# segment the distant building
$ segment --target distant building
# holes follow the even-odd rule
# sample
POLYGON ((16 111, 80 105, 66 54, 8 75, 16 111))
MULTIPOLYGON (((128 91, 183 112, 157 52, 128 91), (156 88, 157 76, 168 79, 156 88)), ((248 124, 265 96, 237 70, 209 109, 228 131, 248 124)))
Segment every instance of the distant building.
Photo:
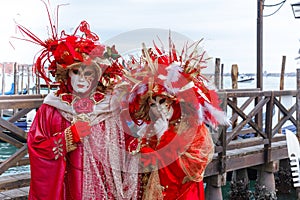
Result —
POLYGON ((5 63, 0 63, 0 72, 2 75, 3 71, 4 69, 4 73, 11 74, 13 73, 14 69, 14 62, 3 62, 5 63))
MULTIPOLYGON (((4 63, 0 63, 0 73, 1 75, 4 71, 5 74, 13 74, 14 72, 14 68, 15 62, 2 62, 4 63)), ((27 74, 29 69, 29 73, 31 73, 32 69, 32 65, 24 64, 20 64, 16 63, 16 68, 17 72, 25 71, 23 72, 26 74, 27 74)))

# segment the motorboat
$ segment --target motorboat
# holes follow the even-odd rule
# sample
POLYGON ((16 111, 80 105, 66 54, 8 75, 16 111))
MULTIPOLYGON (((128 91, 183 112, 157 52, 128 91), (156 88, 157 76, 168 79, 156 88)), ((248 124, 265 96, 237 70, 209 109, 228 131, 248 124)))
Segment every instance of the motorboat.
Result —
POLYGON ((243 75, 239 75, 238 78, 237 82, 250 82, 254 80, 255 79, 251 76, 246 75, 242 74, 243 75))

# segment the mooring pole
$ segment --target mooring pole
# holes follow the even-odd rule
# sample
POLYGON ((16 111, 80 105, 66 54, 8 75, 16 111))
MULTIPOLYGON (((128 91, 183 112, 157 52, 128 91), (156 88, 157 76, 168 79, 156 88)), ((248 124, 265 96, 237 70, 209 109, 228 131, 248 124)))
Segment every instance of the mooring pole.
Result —
POLYGON ((257 84, 257 88, 261 88, 259 89, 263 90, 263 6, 264 0, 258 0, 257 11, 257 80, 256 78, 257 84))
MULTIPOLYGON (((257 84, 257 88, 259 88, 262 92, 263 90, 263 53, 262 49, 263 43, 263 6, 264 0, 258 0, 257 9, 257 74, 256 78, 257 84)), ((255 117, 255 121, 259 128, 262 130, 262 110, 260 110, 255 117)), ((255 105, 257 105, 261 98, 262 97, 257 97, 255 100, 255 105)))

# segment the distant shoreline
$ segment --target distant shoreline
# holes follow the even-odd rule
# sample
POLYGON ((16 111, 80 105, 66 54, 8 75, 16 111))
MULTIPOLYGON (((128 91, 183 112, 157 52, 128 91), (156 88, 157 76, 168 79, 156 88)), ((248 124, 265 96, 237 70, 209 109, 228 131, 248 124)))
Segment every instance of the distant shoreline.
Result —
MULTIPOLYGON (((280 73, 264 73, 263 76, 266 77, 280 77, 280 73)), ((284 76, 288 76, 292 77, 297 76, 297 73, 295 72, 288 72, 290 73, 285 73, 284 76)), ((256 73, 239 73, 242 75, 253 77, 257 76, 256 75, 256 73)), ((213 76, 214 74, 207 73, 203 73, 204 75, 209 76, 213 76)), ((224 74, 222 75, 224 76, 231 76, 231 73, 226 73, 224 74)), ((10 76, 14 75, 11 73, 5 73, 6 75, 10 76)), ((0 76, 2 76, 2 73, 0 73, 0 76)), ((26 77, 26 74, 25 75, 26 77)))
MULTIPOLYGON (((280 73, 264 73, 263 76, 266 77, 280 77, 280 73)), ((295 77, 297 75, 296 72, 288 72, 290 73, 285 73, 284 76, 293 77, 295 77)), ((256 77, 256 73, 240 73, 240 75, 244 75, 252 77, 256 77)), ((231 73, 224 73, 223 76, 231 76, 231 73)), ((204 74, 207 75, 215 75, 213 74, 204 74)))

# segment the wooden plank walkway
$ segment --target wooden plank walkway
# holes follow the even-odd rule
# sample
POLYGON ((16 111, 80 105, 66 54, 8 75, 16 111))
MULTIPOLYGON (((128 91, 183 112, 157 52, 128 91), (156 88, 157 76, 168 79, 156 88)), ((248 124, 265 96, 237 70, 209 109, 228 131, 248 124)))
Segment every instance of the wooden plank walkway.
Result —
MULTIPOLYGON (((225 166, 226 166, 224 170, 227 172, 245 168, 258 166, 266 163, 265 157, 264 144, 255 144, 257 145, 252 144, 252 145, 247 147, 237 148, 227 150, 225 157, 223 159, 225 162, 225 166)), ((270 148, 270 161, 275 161, 288 158, 287 147, 286 140, 279 141, 273 142, 270 148)), ((218 155, 219 154, 215 153, 212 162, 207 166, 204 177, 207 177, 219 174, 220 168, 218 155)), ((244 139, 237 141, 232 142, 234 147, 235 143, 250 143, 257 138, 250 138, 248 139, 244 139)), ((284 139, 281 136, 280 139, 284 139)))
POLYGON ((28 195, 29 187, 21 187, 23 188, 19 188, 6 191, 0 193, 0 199, 5 200, 9 200, 7 199, 14 200, 26 200, 28 199, 28 195))
POLYGON ((30 173, 21 173, 23 174, 8 175, 4 175, 0 177, 0 199, 6 200, 7 199, 20 200, 27 199, 28 195, 30 180, 30 173))
MULTIPOLYGON (((265 160, 264 155, 264 147, 262 144, 241 148, 234 148, 238 143, 250 143, 256 139, 254 138, 246 139, 235 141, 236 144, 233 144, 233 149, 227 151, 226 158, 226 171, 232 171, 238 169, 250 167, 254 167, 259 165, 264 164, 265 160)), ((27 199, 29 189, 30 179, 30 173, 21 173, 23 174, 10 175, 6 175, 0 176, 0 199, 13 199, 17 200, 22 199, 27 199)), ((271 150, 271 160, 283 159, 287 158, 287 150, 286 141, 284 140, 272 143, 271 150)), ((205 178, 213 175, 217 175, 219 170, 218 159, 217 153, 215 155, 212 162, 208 166, 205 173, 205 178)))

